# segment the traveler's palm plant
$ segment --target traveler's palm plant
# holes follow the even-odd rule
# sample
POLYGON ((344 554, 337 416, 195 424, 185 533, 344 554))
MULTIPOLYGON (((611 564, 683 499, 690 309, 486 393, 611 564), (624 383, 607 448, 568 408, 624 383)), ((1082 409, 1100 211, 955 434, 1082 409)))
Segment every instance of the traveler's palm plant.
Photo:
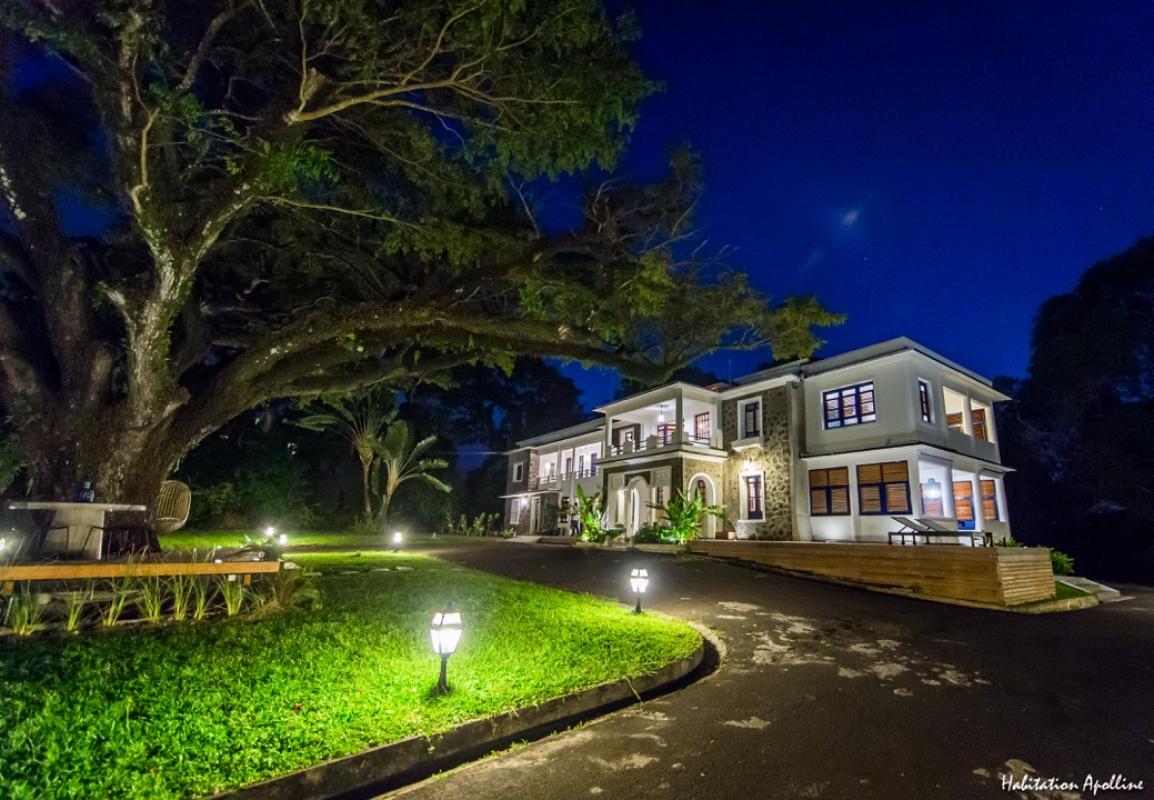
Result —
POLYGON ((426 458, 425 455, 436 441, 436 436, 430 436, 415 442, 412 426, 408 422, 400 421, 390 425, 382 440, 376 445, 377 461, 373 468, 378 476, 381 500, 378 512, 378 521, 382 531, 387 525, 389 508, 400 486, 407 481, 423 481, 440 492, 451 492, 450 486, 431 472, 448 468, 448 462, 439 458, 426 458))
POLYGON ((392 405, 392 397, 386 391, 374 390, 356 398, 322 399, 320 409, 296 423, 300 426, 313 431, 334 430, 347 440, 356 454, 362 469, 363 511, 366 520, 372 516, 371 485, 372 467, 378 456, 378 450, 386 432, 396 419, 397 411, 392 405))

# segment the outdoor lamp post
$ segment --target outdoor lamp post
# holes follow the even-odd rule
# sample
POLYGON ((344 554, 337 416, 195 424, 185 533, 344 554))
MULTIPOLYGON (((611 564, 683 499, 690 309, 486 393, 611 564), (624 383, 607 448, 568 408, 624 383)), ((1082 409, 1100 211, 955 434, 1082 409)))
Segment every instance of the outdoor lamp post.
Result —
POLYGON ((288 541, 287 534, 281 533, 278 538, 278 544, 282 547, 286 546, 288 541))
POLYGON ((636 597, 636 605, 633 613, 641 614, 641 606, 641 597, 646 591, 649 583, 649 579, 647 569, 643 568, 633 568, 629 577, 632 590, 636 597))
POLYGON ((267 526, 264 531, 265 537, 271 540, 276 536, 276 528, 273 526, 267 526))
POLYGON ((451 610, 441 612, 437 612, 434 616, 430 632, 433 651, 441 657, 439 678, 437 688, 438 694, 445 694, 450 691, 447 681, 447 663, 449 656, 455 652, 462 633, 461 613, 451 610))
POLYGON ((395 553, 399 551, 402 543, 403 535, 401 531, 395 531, 392 536, 393 546, 393 550, 395 553))

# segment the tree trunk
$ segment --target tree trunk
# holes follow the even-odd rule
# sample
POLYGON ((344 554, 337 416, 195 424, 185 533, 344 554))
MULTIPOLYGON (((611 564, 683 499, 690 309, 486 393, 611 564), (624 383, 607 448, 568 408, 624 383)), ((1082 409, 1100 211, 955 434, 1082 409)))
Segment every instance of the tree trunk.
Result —
POLYGON ((91 481, 97 502, 145 504, 152 509, 160 487, 181 454, 167 440, 167 426, 162 424, 150 426, 129 424, 124 415, 112 412, 86 417, 45 408, 43 415, 21 429, 19 444, 23 452, 31 454, 32 496, 42 500, 73 501, 82 482, 91 481))
POLYGON ((366 521, 372 519, 372 512, 370 480, 372 461, 362 460, 362 477, 363 497, 364 517, 366 521))

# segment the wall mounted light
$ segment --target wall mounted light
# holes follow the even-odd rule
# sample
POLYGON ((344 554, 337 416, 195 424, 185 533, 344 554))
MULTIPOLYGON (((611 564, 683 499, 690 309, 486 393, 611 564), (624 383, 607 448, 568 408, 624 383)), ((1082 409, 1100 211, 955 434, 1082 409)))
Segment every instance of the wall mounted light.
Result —
POLYGON ((932 500, 940 500, 942 497, 942 484, 933 478, 929 478, 926 483, 923 495, 925 499, 932 500))
POLYGON ((437 688, 438 694, 447 694, 450 690, 447 681, 447 660, 455 651, 459 643, 462 632, 462 626, 461 613, 451 610, 435 613, 430 630, 433 652, 441 657, 440 672, 437 688))

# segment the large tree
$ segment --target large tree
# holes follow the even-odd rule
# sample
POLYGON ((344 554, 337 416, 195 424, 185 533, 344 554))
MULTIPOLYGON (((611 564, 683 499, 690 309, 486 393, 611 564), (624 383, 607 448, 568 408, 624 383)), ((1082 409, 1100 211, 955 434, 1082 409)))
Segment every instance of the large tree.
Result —
POLYGON ((462 363, 508 364, 515 354, 552 355, 603 363, 642 377, 657 377, 718 346, 772 346, 778 356, 810 352, 816 345, 811 326, 835 320, 810 299, 773 304, 691 244, 698 169, 691 157, 676 158, 672 177, 649 187, 606 181, 584 195, 584 226, 560 233, 540 230, 532 189, 537 182, 591 168, 612 168, 651 84, 629 58, 630 21, 609 19, 598 0, 526 3, 521 0, 168 0, 7 0, 0 9, 0 403, 15 422, 18 442, 31 459, 36 493, 67 496, 78 480, 91 479, 105 497, 147 500, 176 460, 203 437, 254 404, 273 398, 424 379, 462 363))
POLYGON ((1058 547, 1073 554, 1080 569, 1097 575, 1154 581, 1154 255, 1154 239, 1145 239, 1121 254, 1091 266, 1072 292, 1049 298, 1039 309, 1033 332, 1029 376, 1024 380, 1002 384, 1014 399, 999 410, 999 429, 1004 461, 1018 469, 1006 481, 1014 514, 1015 534, 1024 541, 1058 547))

